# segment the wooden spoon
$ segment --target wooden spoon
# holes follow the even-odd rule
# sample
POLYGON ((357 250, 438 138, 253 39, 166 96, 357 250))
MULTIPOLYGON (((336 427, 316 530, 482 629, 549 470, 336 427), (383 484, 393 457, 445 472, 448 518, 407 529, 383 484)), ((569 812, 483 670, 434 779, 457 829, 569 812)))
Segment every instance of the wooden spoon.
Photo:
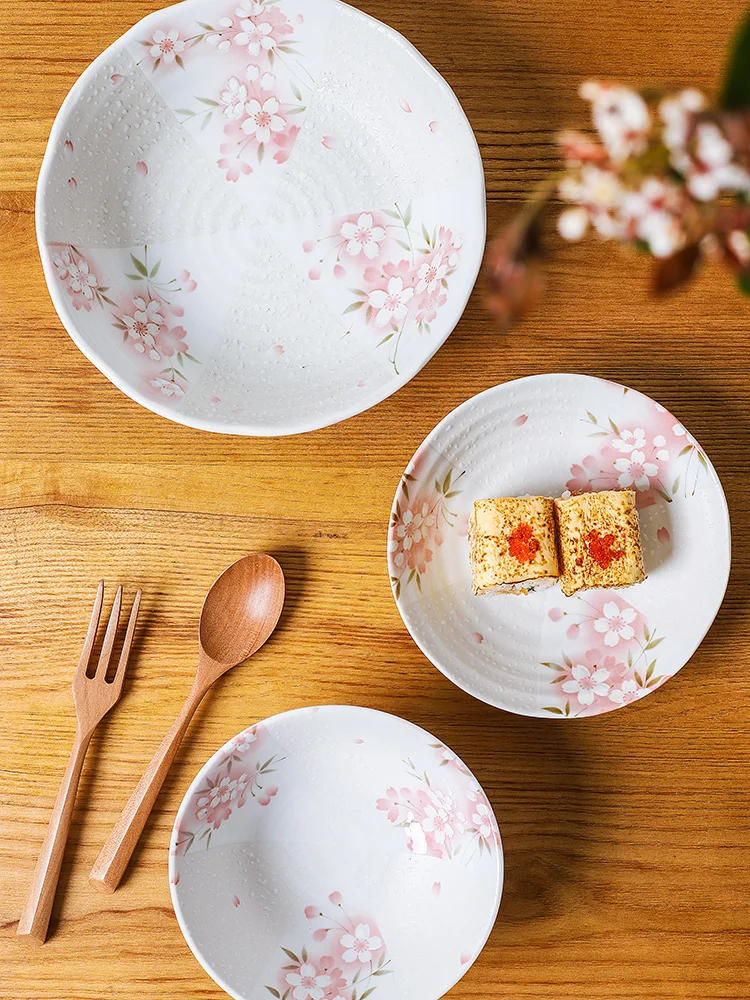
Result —
POLYGON ((261 647, 276 627, 283 605, 285 588, 283 573, 275 559, 266 554, 252 554, 237 561, 221 574, 209 590, 202 609, 199 628, 199 659, 193 686, 181 711, 136 787, 108 839, 101 850, 89 877, 90 884, 100 892, 112 893, 117 888, 173 760, 195 711, 212 684, 232 667, 244 661, 261 647))

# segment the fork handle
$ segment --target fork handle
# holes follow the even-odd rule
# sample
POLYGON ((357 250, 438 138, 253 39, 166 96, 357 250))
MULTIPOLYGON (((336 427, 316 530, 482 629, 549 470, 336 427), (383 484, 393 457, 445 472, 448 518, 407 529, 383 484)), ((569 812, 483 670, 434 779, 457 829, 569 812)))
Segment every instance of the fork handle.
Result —
POLYGON ((128 801, 110 835, 100 851, 89 876, 90 885, 99 892, 112 893, 117 888, 140 836, 144 828, 160 790, 190 722, 207 689, 196 684, 191 691, 180 713, 159 747, 128 801))
POLYGON ((58 882, 75 802, 76 793, 86 752, 93 732, 83 733, 77 728, 73 746, 49 823, 36 867, 33 880, 17 929, 17 934, 41 945, 45 940, 58 882))

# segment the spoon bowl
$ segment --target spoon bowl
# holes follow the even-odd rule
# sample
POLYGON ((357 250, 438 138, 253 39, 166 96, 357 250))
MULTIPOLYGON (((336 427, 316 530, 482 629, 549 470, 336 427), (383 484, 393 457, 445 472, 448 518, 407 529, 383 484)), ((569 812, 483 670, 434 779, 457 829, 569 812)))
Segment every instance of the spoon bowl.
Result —
POLYGON ((285 585, 283 572, 277 561, 271 555, 254 553, 237 560, 220 575, 207 593, 200 618, 199 641, 203 656, 225 670, 244 661, 262 646, 276 627, 284 603, 285 585))

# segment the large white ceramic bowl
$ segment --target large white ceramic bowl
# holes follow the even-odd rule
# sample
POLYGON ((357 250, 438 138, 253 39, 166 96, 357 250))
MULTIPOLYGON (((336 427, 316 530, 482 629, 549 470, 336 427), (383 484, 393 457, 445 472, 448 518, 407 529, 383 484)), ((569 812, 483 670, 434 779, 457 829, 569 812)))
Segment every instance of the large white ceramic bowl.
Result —
POLYGON ((190 0, 147 16, 95 60, 72 88, 54 124, 38 183, 38 237, 50 293, 61 320, 80 349, 114 383, 137 402, 170 419, 211 431, 260 435, 289 434, 325 426, 367 409, 405 384, 445 341, 461 315, 476 279, 485 243, 484 177, 478 148, 467 118, 446 82, 400 34, 339 0, 190 0))
POLYGON ((182 802, 173 831, 170 872, 174 908, 189 946, 210 976, 236 1000, 365 1000, 438 1000, 467 970, 482 949, 497 916, 503 880, 502 851, 495 816, 485 794, 464 764, 445 746, 423 730, 397 717, 361 708, 330 706, 302 709, 276 716, 239 734, 202 768, 182 802))
POLYGON ((397 490, 391 516, 388 560, 393 592, 405 624, 421 649, 448 678, 480 700, 519 714, 560 719, 597 715, 632 703, 655 691, 690 659, 716 615, 726 590, 731 559, 730 530, 726 501, 718 476, 702 448, 676 417, 653 400, 621 385, 581 375, 549 374, 512 381, 483 392, 456 408, 430 433, 409 464, 397 490), (634 487, 637 495, 647 581, 629 589, 584 591, 566 599, 558 586, 526 595, 473 596, 466 530, 474 499, 526 495, 560 496, 564 491, 592 491, 634 487))

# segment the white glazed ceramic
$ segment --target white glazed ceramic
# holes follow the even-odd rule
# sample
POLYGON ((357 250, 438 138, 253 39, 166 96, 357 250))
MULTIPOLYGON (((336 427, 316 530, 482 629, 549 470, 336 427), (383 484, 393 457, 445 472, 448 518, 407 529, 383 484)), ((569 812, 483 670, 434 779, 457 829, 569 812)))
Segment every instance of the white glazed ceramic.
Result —
POLYGON ((486 236, 482 162, 472 130, 452 90, 419 53, 397 32, 337 0, 190 0, 147 16, 98 58, 71 88, 54 125, 40 175, 37 206, 38 236, 49 290, 61 319, 76 344, 107 377, 137 402, 173 420, 212 431, 262 435, 289 434, 321 427, 365 410, 406 383, 445 341, 462 313, 478 272, 486 236))
POLYGON ((395 497, 389 534, 389 571, 396 601, 407 628, 426 656, 458 686, 487 703, 519 714, 561 719, 600 714, 626 705, 656 690, 685 664, 702 640, 722 603, 730 567, 730 528, 723 488, 706 454, 676 418, 648 397, 614 383, 580 375, 552 374, 511 381, 475 396, 450 413, 429 435, 408 466, 395 497), (565 490, 601 490, 633 486, 636 490, 648 580, 634 587, 612 591, 587 591, 566 599, 558 586, 527 595, 472 596, 466 525, 475 498, 532 495, 560 496, 565 490))
POLYGON ((472 774, 450 750, 425 731, 395 716, 357 707, 329 706, 296 710, 269 719, 241 733, 212 757, 194 780, 180 807, 173 832, 170 871, 173 903, 182 930, 194 954, 216 982, 237 1000, 262 1000, 270 995, 288 1000, 356 1000, 374 993, 373 1000, 437 1000, 463 975, 482 949, 497 916, 503 880, 502 849, 493 810, 472 774))

